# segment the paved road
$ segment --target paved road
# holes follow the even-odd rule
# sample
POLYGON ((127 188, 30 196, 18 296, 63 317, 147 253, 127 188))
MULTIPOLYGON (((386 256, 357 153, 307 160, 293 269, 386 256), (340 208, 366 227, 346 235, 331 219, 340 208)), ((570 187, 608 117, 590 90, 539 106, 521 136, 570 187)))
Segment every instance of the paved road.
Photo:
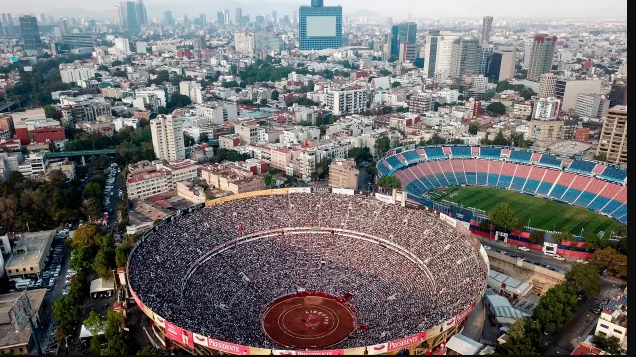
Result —
POLYGON ((503 250, 508 255, 512 255, 514 254, 523 256, 525 260, 536 262, 550 266, 560 271, 565 272, 569 271, 573 262, 571 261, 562 262, 545 255, 541 252, 532 250, 528 252, 519 251, 517 246, 488 239, 480 238, 482 245, 491 247, 495 251, 503 250))
POLYGON ((105 209, 112 209, 112 213, 109 213, 109 217, 110 219, 108 225, 108 231, 114 231, 116 228, 118 222, 117 218, 117 206, 120 201, 118 193, 122 183, 120 177, 119 173, 115 173, 115 180, 113 184, 113 187, 111 191, 114 194, 110 198, 110 205, 105 209))

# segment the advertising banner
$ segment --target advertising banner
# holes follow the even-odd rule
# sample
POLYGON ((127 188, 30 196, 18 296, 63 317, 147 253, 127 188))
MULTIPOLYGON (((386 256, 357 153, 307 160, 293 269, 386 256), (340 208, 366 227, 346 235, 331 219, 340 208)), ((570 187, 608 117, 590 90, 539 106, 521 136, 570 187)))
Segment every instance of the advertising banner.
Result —
POLYGON ((447 321, 442 325, 442 329, 443 331, 447 331, 449 329, 455 326, 455 318, 453 318, 447 321))
POLYGON ((208 338, 208 347, 222 352, 239 355, 249 354, 249 349, 248 347, 230 343, 212 339, 213 338, 208 338))
POLYGON ((339 194, 350 195, 354 195, 355 191, 351 189, 337 188, 333 188, 332 191, 332 193, 339 194))
POLYGON ((311 188, 309 187, 296 187, 292 188, 289 188, 289 193, 311 193, 311 188))
POLYGON ((388 352, 388 344, 384 343, 386 344, 380 344, 369 347, 368 352, 371 355, 378 355, 383 354, 388 352))
POLYGON ((312 191, 315 193, 329 193, 331 192, 331 188, 329 187, 314 187, 312 191))
POLYGON ((143 305, 142 311, 152 320, 154 320, 154 312, 148 307, 149 306, 143 305))
POLYGON ((456 325, 460 325, 472 312, 474 309, 476 305, 476 302, 473 302, 466 310, 461 313, 456 317, 455 322, 456 325))
POLYGON ((419 344, 422 342, 423 337, 426 338, 426 333, 421 333, 412 336, 388 342, 388 350, 389 352, 403 349, 407 348, 412 345, 419 344))
POLYGON ((192 333, 177 326, 165 320, 165 333, 168 338, 181 344, 189 347, 190 348, 194 348, 193 335, 192 333))
POLYGON ((204 336, 194 333, 193 334, 193 338, 194 342, 200 345, 207 347, 208 345, 208 338, 204 336))
POLYGON ((381 201, 389 204, 393 204, 393 197, 388 195, 378 194, 380 193, 375 193, 375 198, 381 201))
POLYGON ((288 356, 295 355, 295 351, 281 350, 274 350, 271 352, 275 355, 277 355, 288 356))
POLYGON ((273 355, 274 353, 272 350, 268 349, 252 347, 249 347, 249 354, 252 355, 262 355, 260 356, 267 355, 273 355))
POLYGON ((335 355, 344 355, 344 349, 341 349, 337 350, 327 350, 309 351, 311 350, 305 351, 296 351, 295 355, 300 356, 311 356, 318 355, 316 356, 335 355))
POLYGON ((346 349, 345 351, 345 355, 358 355, 356 356, 368 355, 370 354, 368 348, 369 347, 357 347, 359 348, 354 348, 346 349))
POLYGON ((448 224, 453 227, 456 227, 456 221, 454 218, 450 217, 445 214, 440 212, 440 219, 448 224))
POLYGON ((154 320, 156 325, 161 327, 165 328, 165 319, 156 314, 154 314, 154 320))
POLYGON ((442 325, 438 325, 428 330, 427 331, 426 333, 427 339, 431 339, 435 338, 441 334, 444 330, 443 329, 443 323, 442 325))

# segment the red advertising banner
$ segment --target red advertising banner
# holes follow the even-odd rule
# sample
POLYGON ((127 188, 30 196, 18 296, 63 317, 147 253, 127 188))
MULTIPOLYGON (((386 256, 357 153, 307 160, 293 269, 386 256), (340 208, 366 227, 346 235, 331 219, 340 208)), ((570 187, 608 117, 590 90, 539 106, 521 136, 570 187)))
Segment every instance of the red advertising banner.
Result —
POLYGON ((204 336, 194 333, 193 334, 193 338, 194 342, 200 345, 207 347, 208 345, 208 338, 204 336))
POLYGON ((453 318, 454 319, 449 319, 449 320, 442 324, 442 330, 445 331, 455 326, 455 319, 453 318))
POLYGON ((388 345, 386 344, 378 344, 380 345, 375 345, 370 347, 367 351, 370 355, 376 355, 383 354, 387 352, 388 345))
POLYGON ((318 356, 335 355, 344 355, 344 349, 340 349, 336 350, 332 350, 312 351, 311 350, 305 351, 296 351, 295 355, 300 356, 310 356, 314 355, 318 356))
POLYGON ((190 348, 194 348, 194 344, 193 337, 192 333, 168 322, 169 321, 165 321, 165 333, 168 338, 181 344, 189 347, 190 348))
POLYGON ((388 342, 388 352, 399 350, 407 348, 412 345, 421 343, 426 337, 426 331, 412 336, 392 341, 388 342))
POLYGON ((213 338, 208 338, 208 347, 222 352, 239 355, 244 355, 249 354, 249 347, 239 345, 221 341, 212 339, 213 338))
POLYGON ((470 315, 474 309, 476 305, 476 302, 473 302, 466 310, 458 315, 455 320, 455 324, 458 325, 462 323, 470 315))

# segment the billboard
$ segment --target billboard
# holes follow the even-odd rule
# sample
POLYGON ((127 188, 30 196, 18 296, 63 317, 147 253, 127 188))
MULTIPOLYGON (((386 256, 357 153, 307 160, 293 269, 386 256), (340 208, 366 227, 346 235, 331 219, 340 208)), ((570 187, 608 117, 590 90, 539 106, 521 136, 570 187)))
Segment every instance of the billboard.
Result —
POLYGON ((393 204, 393 197, 389 195, 385 195, 377 193, 375 193, 374 197, 379 200, 386 203, 393 204))
POLYGON ((194 348, 193 334, 192 333, 177 326, 165 320, 165 335, 170 339, 190 348, 194 348))
POLYGON ((420 333, 412 336, 396 340, 388 342, 388 348, 387 348, 389 352, 403 349, 407 348, 412 345, 419 344, 426 339, 426 332, 420 333))
POLYGON ((336 36, 336 16, 306 16, 306 33, 307 37, 332 37, 336 36))
POLYGON ((355 191, 352 189, 337 188, 333 188, 332 191, 332 193, 339 194, 350 195, 354 195, 355 191))
POLYGON ((476 302, 473 302, 470 306, 456 317, 455 322, 456 325, 459 325, 465 321, 472 312, 474 309, 476 305, 476 302))
POLYGON ((202 335, 201 335, 194 333, 193 332, 193 337, 194 343, 207 347, 208 345, 208 338, 202 335))
POLYGON ((292 188, 289 188, 289 193, 311 193, 311 188, 309 187, 296 187, 292 188))
POLYGON ((237 355, 242 355, 249 354, 249 349, 248 347, 221 341, 210 338, 208 338, 208 347, 219 351, 237 355))
POLYGON ((456 221, 454 218, 450 217, 445 214, 440 212, 440 219, 448 224, 453 227, 456 227, 456 221))

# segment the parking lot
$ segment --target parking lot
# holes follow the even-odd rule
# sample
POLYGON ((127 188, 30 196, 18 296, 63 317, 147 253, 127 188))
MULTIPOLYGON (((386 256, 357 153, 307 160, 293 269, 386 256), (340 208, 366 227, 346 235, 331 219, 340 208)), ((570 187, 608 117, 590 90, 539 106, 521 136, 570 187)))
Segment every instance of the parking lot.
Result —
POLYGON ((100 223, 106 226, 110 229, 114 229, 117 223, 117 215, 116 208, 123 193, 120 187, 120 183, 119 176, 120 170, 114 163, 104 171, 107 175, 104 189, 104 199, 103 203, 104 209, 104 215, 100 223))

